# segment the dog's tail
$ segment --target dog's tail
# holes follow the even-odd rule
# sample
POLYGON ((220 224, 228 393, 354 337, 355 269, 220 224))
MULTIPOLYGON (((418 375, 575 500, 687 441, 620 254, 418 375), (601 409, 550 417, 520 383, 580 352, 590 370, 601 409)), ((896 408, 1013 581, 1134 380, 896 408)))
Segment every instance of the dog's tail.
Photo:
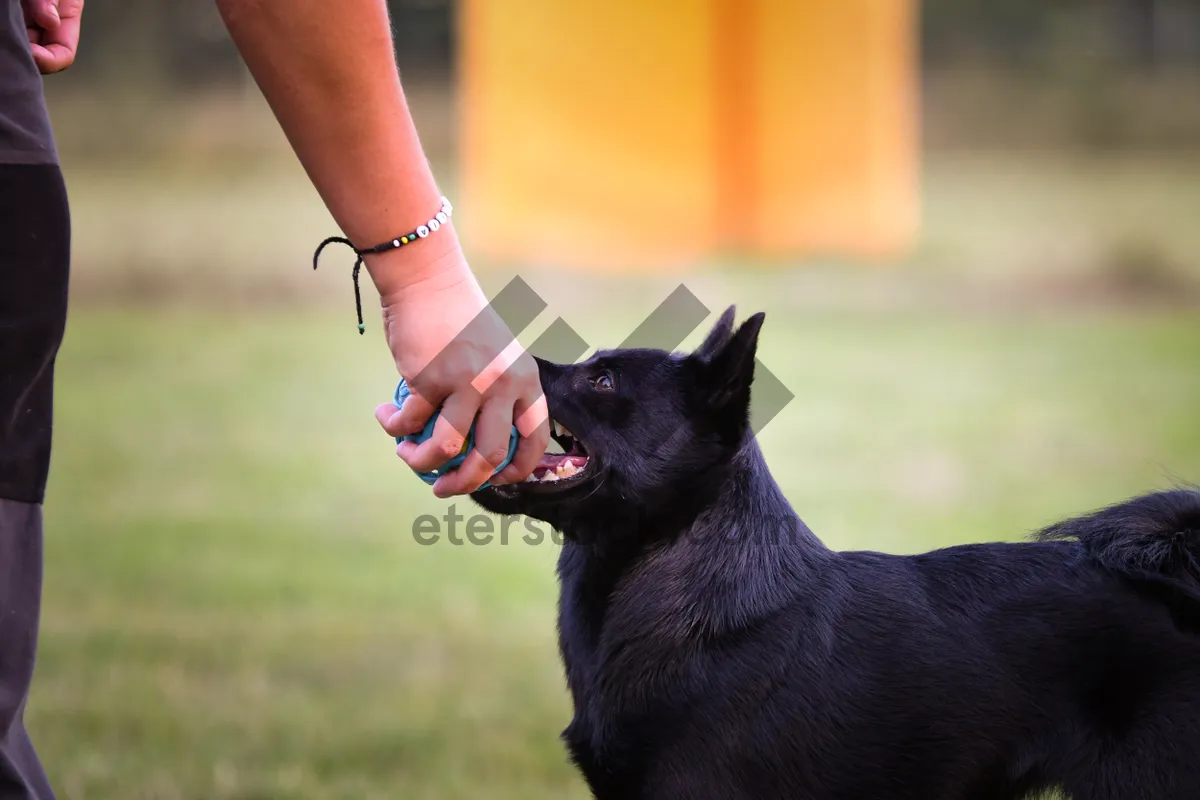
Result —
POLYGON ((1140 582, 1148 582, 1200 606, 1200 490, 1178 489, 1145 495, 1098 511, 1088 515, 1058 523, 1041 531, 1036 537, 1042 541, 1068 539, 1077 540, 1088 554, 1108 570, 1140 582))

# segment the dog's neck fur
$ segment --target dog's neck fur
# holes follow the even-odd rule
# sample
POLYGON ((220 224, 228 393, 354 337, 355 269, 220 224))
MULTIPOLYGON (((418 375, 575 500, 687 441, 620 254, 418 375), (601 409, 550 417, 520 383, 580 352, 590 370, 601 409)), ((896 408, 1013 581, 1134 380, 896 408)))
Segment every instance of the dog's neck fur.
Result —
MULTIPOLYGON (((667 650, 690 638, 731 633, 773 612, 813 586, 821 565, 834 556, 799 519, 776 484, 753 437, 749 435, 728 463, 719 468, 712 491, 689 492, 685 514, 678 505, 659 516, 628 516, 620 528, 569 530, 559 566, 562 589, 560 615, 564 652, 570 671, 572 659, 571 648, 629 653, 631 644, 639 640, 648 648, 667 650)), ((644 659, 645 649, 634 645, 644 659)))

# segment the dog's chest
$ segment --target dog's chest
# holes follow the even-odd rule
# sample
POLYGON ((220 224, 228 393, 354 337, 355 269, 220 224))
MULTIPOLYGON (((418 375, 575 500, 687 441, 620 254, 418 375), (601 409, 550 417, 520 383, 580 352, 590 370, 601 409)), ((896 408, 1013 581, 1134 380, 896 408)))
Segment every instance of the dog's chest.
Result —
POLYGON ((572 758, 599 797, 637 796, 635 789, 641 782, 647 758, 655 749, 651 730, 643 729, 639 735, 634 717, 645 717, 630 708, 630 696, 647 696, 652 691, 638 674, 622 674, 620 663, 614 666, 609 645, 605 641, 605 618, 608 607, 591 602, 595 589, 587 585, 580 574, 564 571, 559 610, 559 646, 575 714, 562 736, 572 758))

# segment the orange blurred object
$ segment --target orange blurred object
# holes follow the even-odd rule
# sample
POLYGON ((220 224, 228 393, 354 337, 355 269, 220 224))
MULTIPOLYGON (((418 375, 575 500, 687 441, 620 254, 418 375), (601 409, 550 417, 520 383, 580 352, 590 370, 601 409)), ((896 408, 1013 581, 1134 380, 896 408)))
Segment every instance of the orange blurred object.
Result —
POLYGON ((896 254, 911 246, 918 224, 916 0, 735 0, 569 3, 558 0, 464 0, 462 7, 463 230, 476 254, 502 260, 611 269, 676 266, 720 251, 762 256, 827 255, 879 256, 896 254))

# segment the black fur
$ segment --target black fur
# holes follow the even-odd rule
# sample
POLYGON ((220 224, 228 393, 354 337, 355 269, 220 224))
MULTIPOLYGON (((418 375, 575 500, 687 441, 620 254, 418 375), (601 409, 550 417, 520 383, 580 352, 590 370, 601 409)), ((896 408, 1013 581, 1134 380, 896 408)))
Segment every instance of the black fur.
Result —
POLYGON ((579 365, 540 364, 551 415, 576 433, 592 459, 586 478, 563 488, 523 485, 492 488, 474 495, 486 508, 505 513, 526 513, 554 524, 568 539, 561 555, 560 645, 576 713, 563 735, 572 756, 599 800, 796 798, 802 800, 1007 800, 1057 786, 1076 800, 1198 800, 1200 785, 1200 492, 1182 490, 1151 495, 1046 529, 1035 543, 966 545, 914 556, 829 551, 796 516, 772 478, 747 424, 749 393, 761 313, 734 331, 731 308, 697 352, 686 356, 646 350, 605 352, 579 365), (614 391, 596 391, 592 379, 604 371, 613 376, 614 391))

